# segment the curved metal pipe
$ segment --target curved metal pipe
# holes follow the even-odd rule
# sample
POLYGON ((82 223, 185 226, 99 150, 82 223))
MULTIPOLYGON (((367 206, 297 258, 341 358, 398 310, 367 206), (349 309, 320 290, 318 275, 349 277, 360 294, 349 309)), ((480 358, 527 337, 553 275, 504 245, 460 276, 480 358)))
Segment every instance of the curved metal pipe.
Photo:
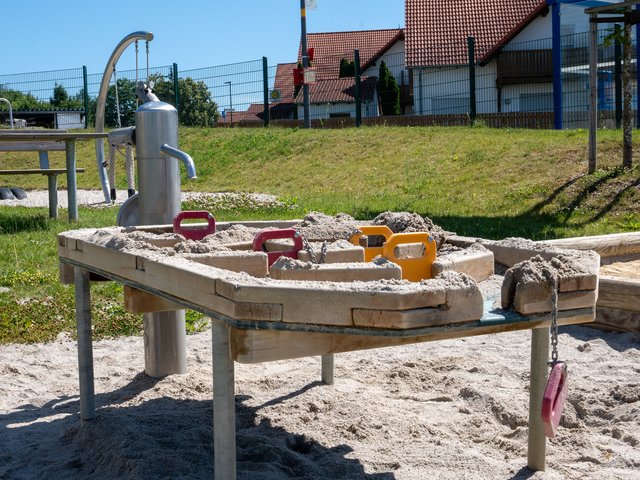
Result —
MULTIPOLYGON (((104 131, 105 104, 110 80, 113 69, 124 50, 132 43, 138 40, 152 41, 154 37, 151 32, 142 31, 138 31, 129 34, 120 41, 109 58, 103 74, 96 105, 96 112, 95 129, 96 133, 100 133, 104 131)), ((104 164, 104 146, 103 139, 96 139, 96 160, 103 192, 106 203, 110 203, 110 188, 104 164)))
POLYGON ((195 164, 192 158, 187 153, 170 146, 168 144, 164 144, 159 148, 162 154, 182 161, 185 165, 187 173, 189 179, 197 179, 195 164))
POLYGON ((12 130, 14 128, 14 124, 12 108, 11 102, 8 99, 4 98, 0 98, 0 101, 3 101, 7 103, 9 110, 9 112, 10 126, 12 130))

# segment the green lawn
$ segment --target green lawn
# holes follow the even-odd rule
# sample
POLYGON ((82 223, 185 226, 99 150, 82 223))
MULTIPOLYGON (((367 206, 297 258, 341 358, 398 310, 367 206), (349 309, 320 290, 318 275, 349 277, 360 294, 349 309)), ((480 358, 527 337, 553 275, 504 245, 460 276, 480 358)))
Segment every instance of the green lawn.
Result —
MULTIPOLYGON (((387 210, 414 211, 459 234, 495 238, 518 236, 539 239, 640 230, 640 167, 621 170, 621 131, 598 132, 599 171, 586 176, 587 131, 552 131, 451 127, 371 127, 341 130, 260 129, 180 129, 180 146, 194 158, 199 178, 193 181, 182 179, 183 190, 257 192, 275 194, 283 203, 258 210, 247 199, 207 205, 184 205, 185 209, 208 208, 218 220, 265 218, 299 218, 312 209, 329 213, 345 212, 364 220, 387 210)), ((58 284, 55 234, 71 228, 108 226, 115 223, 117 208, 80 209, 80 223, 68 225, 65 210, 58 221, 47 220, 47 209, 0 208, 0 285, 9 288, 9 293, 0 293, 0 342, 27 342, 51 340, 61 331, 73 331, 73 288, 58 284)), ((121 287, 108 283, 96 285, 93 290, 95 333, 97 337, 138 333, 142 327, 140 317, 123 312, 121 287)), ((88 170, 79 176, 79 188, 99 189, 93 142, 78 142, 78 164, 88 170)), ((0 177, 0 186, 46 188, 44 176, 0 177)), ((0 168, 21 168, 37 162, 35 154, 22 153, 0 156, 0 168)), ((188 320, 190 330, 203 328, 199 316, 190 314, 188 320)), ((52 154, 52 165, 64 167, 63 152, 52 154)), ((118 188, 125 188, 123 163, 118 168, 118 188)))

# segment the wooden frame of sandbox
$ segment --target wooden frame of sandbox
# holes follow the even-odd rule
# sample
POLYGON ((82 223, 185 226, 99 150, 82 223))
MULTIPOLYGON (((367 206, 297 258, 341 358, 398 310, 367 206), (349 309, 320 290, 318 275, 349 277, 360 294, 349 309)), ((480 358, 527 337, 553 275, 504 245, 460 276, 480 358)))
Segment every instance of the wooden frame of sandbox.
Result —
MULTIPOLYGON (((463 306, 459 311, 450 305, 445 309, 434 300, 433 292, 425 291, 414 293, 362 289, 355 291, 341 289, 334 281, 314 289, 302 282, 290 283, 273 280, 256 282, 255 278, 181 258, 154 255, 152 251, 127 252, 96 243, 85 229, 61 233, 57 238, 62 282, 75 284, 76 313, 80 387, 80 418, 84 421, 95 418, 90 287, 91 281, 113 281, 124 284, 129 308, 140 313, 184 308, 198 311, 211 318, 213 369, 214 475, 216 480, 232 480, 236 478, 235 401, 234 362, 251 363, 320 355, 322 359, 322 382, 333 384, 333 361, 335 353, 521 330, 532 330, 529 415, 528 467, 533 470, 545 470, 546 440, 540 415, 542 398, 548 372, 550 312, 526 315, 494 308, 494 299, 484 299, 484 310, 481 315, 456 323, 451 316, 457 314, 464 317, 464 295, 454 296, 463 306)), ((586 323, 594 321, 597 290, 597 270, 584 277, 573 277, 564 287, 560 302, 566 302, 557 315, 558 325, 586 323)), ((293 222, 235 222, 242 225, 289 227, 293 222)), ((171 225, 125 229, 155 233, 171 232, 171 225)), ((91 230, 107 235, 126 230, 121 228, 91 230)), ((217 228, 223 229, 232 225, 220 223, 217 228)), ((528 255, 533 256, 540 251, 530 251, 528 255)))

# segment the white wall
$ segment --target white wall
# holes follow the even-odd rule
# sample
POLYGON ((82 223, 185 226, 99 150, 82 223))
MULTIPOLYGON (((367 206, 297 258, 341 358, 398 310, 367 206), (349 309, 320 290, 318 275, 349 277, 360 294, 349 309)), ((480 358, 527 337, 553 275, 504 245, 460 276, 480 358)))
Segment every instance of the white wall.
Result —
POLYGON ((74 113, 60 112, 55 114, 56 122, 56 129, 78 129, 86 127, 85 126, 82 120, 82 113, 74 113))
POLYGON ((362 76, 379 76, 379 69, 381 61, 384 61, 399 85, 402 85, 402 79, 404 75, 404 85, 409 85, 409 75, 405 65, 405 54, 404 41, 398 41, 373 65, 363 72, 362 71, 362 76))
MULTIPOLYGON (((416 114, 442 114, 469 113, 469 70, 467 66, 458 66, 460 67, 427 68, 415 70, 413 82, 414 100, 414 110, 416 114)), ((491 113, 497 111, 497 91, 495 87, 496 73, 496 64, 495 60, 483 67, 476 66, 476 113, 491 113)))
MULTIPOLYGON (((508 48, 515 45, 517 49, 517 44, 525 42, 530 42, 542 39, 551 39, 552 35, 552 20, 551 11, 545 16, 540 16, 532 22, 510 42, 508 48)), ((551 48, 550 40, 548 46, 540 47, 541 48, 551 48)))

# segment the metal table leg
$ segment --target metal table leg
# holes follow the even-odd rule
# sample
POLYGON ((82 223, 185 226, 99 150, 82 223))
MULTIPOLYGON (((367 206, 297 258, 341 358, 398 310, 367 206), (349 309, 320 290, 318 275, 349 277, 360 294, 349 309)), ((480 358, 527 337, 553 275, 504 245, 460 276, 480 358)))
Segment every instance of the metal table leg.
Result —
POLYGON ((81 420, 90 420, 95 418, 95 402, 92 346, 91 315, 90 285, 89 272, 78 267, 74 267, 75 296, 77 332, 79 373, 80 405, 80 416, 81 420))
POLYGON ((235 420, 235 394, 234 363, 230 356, 229 337, 229 329, 223 322, 212 318, 212 345, 213 367, 213 399, 214 463, 214 480, 236 480, 236 443, 235 420))
POLYGON ((532 329, 531 356, 530 387, 529 416, 528 453, 528 468, 535 471, 545 471, 546 441, 541 415, 543 397, 549 369, 547 364, 549 357, 549 331, 545 328, 532 329))
POLYGON ((334 354, 326 354, 321 356, 322 367, 321 374, 321 378, 322 382, 328 385, 333 385, 334 381, 334 354))
POLYGON ((67 190, 68 200, 68 217, 69 221, 78 221, 77 194, 76 165, 76 157, 75 140, 65 139, 66 153, 67 183, 68 192, 67 190))

